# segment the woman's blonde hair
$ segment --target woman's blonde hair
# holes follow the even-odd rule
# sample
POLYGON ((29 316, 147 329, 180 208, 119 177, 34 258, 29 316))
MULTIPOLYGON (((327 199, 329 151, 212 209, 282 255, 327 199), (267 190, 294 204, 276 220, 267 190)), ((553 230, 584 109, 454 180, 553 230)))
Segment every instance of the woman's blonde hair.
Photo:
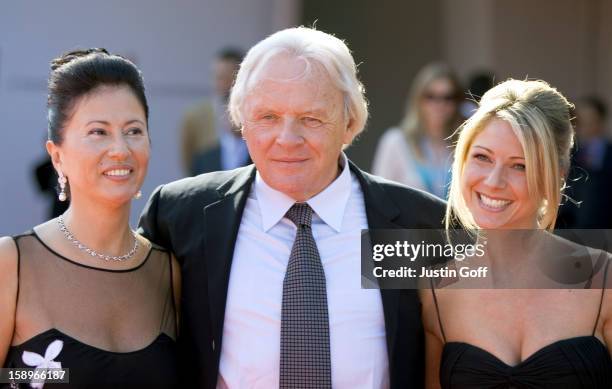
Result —
POLYGON ((458 105, 462 98, 462 88, 457 76, 449 66, 443 63, 430 63, 421 69, 416 76, 412 84, 408 97, 404 116, 399 126, 404 132, 409 143, 418 159, 422 159, 422 154, 418 146, 425 133, 425 126, 420 107, 421 102, 427 89, 432 82, 441 79, 446 79, 450 81, 453 86, 456 99, 457 109, 455 115, 450 121, 447 126, 447 131, 445 138, 451 136, 461 121, 458 105))
POLYGON ((554 228, 566 176, 570 162, 570 151, 573 145, 574 132, 570 119, 570 110, 574 107, 561 93, 544 81, 523 81, 510 79, 497 85, 484 94, 480 102, 478 110, 458 129, 459 134, 455 149, 450 188, 445 220, 446 228, 452 227, 457 222, 467 229, 478 228, 462 196, 460 184, 469 150, 475 137, 480 133, 491 120, 496 119, 504 120, 510 125, 522 146, 525 156, 527 183, 530 196, 543 200, 538 215, 538 226, 550 230, 554 228))

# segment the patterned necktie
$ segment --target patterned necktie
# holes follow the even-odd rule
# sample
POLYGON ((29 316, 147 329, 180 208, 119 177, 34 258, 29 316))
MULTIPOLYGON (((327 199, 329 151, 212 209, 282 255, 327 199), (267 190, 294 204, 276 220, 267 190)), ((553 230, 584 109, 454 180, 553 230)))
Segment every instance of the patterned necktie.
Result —
POLYGON ((291 388, 331 388, 331 371, 328 312, 325 274, 311 228, 312 210, 307 203, 293 204, 285 216, 297 226, 297 233, 291 252, 283 284, 281 328, 280 389, 291 388))

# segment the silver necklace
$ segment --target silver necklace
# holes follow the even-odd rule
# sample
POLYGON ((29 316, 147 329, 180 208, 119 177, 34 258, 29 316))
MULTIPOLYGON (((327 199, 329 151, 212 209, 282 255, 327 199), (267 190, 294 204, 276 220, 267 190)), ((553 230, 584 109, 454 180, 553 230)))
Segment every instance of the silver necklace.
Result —
POLYGON ((134 256, 139 247, 138 240, 132 230, 132 234, 134 238, 134 245, 132 249, 126 254, 121 256, 113 256, 99 253, 91 249, 83 244, 78 240, 74 236, 68 229, 65 224, 64 220, 63 215, 60 215, 57 220, 58 220, 59 228, 64 234, 67 240, 74 244, 78 249, 85 252, 91 256, 108 261, 123 261, 129 259, 134 256))

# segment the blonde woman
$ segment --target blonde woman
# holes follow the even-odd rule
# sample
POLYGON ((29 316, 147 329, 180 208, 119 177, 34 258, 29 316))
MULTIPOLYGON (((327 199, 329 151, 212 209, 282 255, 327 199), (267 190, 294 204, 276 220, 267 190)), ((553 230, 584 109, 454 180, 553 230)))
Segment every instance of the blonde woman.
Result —
POLYGON ((418 189, 424 190, 442 198, 446 197, 450 166, 450 144, 449 137, 461 122, 458 107, 462 99, 462 90, 455 74, 446 64, 434 63, 426 66, 418 73, 411 88, 406 108, 406 114, 399 126, 388 129, 380 139, 373 161, 373 173, 418 189))
MULTIPOLYGON (((609 259, 596 288, 584 290, 550 289, 524 289, 422 290, 424 328, 426 332, 427 366, 426 378, 429 388, 547 387, 606 388, 612 387, 612 363, 610 359, 610 347, 612 343, 612 295, 605 290, 605 278, 609 265, 609 259)), ((558 91, 541 81, 508 80, 493 88, 484 95, 477 111, 461 128, 455 152, 446 218, 447 227, 459 225, 467 228, 507 230, 551 230, 555 223, 574 134, 569 113, 571 105, 558 91)), ((522 257, 505 258, 517 263, 527 260, 522 257)))

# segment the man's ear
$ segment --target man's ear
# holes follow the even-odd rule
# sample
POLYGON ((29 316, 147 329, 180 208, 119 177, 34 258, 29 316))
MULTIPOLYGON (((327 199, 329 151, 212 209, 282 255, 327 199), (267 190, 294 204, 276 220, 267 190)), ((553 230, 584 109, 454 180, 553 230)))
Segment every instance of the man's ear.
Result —
POLYGON ((347 123, 343 136, 343 144, 348 145, 350 145, 355 137, 356 136, 355 123, 354 119, 350 118, 347 123))
POLYGON ((51 161, 57 173, 62 171, 61 166, 62 165, 60 147, 50 140, 48 140, 45 145, 47 151, 51 159, 51 161))

